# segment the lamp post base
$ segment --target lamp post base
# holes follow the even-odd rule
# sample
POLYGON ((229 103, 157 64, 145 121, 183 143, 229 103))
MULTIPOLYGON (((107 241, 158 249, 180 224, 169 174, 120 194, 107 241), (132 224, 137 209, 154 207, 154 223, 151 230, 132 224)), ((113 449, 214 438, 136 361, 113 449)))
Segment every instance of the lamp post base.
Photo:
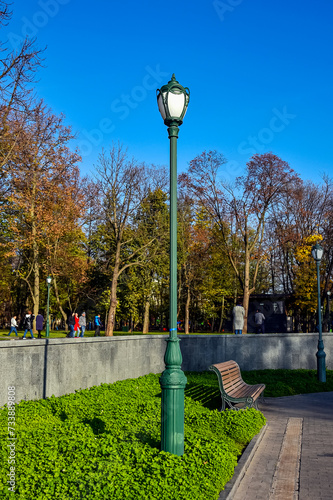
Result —
POLYGON ((324 347, 323 340, 319 340, 318 343, 318 350, 316 354, 317 358, 317 375, 318 381, 322 382, 326 382, 326 369, 325 362, 326 354, 324 351, 324 347))
POLYGON ((165 357, 166 368, 159 379, 162 391, 161 410, 161 450, 167 452, 180 456, 184 454, 184 392, 187 381, 185 374, 181 369, 181 353, 178 338, 169 338, 165 357))

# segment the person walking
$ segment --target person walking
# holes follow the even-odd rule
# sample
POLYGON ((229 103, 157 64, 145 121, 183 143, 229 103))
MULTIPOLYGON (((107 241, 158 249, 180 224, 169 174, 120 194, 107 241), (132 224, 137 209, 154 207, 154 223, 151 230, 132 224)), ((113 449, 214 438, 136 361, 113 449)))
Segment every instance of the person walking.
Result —
POLYGON ((257 309, 255 315, 255 321, 256 333, 265 333, 265 325, 264 320, 265 322, 265 318, 264 314, 257 309))
POLYGON ((33 321, 35 317, 32 313, 32 312, 33 311, 29 310, 25 317, 24 322, 24 327, 25 329, 22 340, 23 339, 24 341, 26 338, 27 331, 29 330, 31 335, 31 339, 35 339, 35 337, 33 335, 33 330, 32 332, 33 325, 33 321))
POLYGON ((86 328, 86 316, 85 312, 82 312, 81 316, 79 318, 79 325, 81 329, 81 332, 80 337, 84 337, 84 333, 86 328))
POLYGON ((9 330, 8 336, 10 336, 13 331, 15 332, 16 336, 18 336, 17 327, 18 326, 16 320, 17 316, 13 316, 11 319, 10 332, 9 330))
POLYGON ((42 339, 41 332, 43 329, 44 318, 43 317, 41 313, 39 312, 36 318, 36 329, 38 332, 38 336, 39 340, 41 337, 42 339))
POLYGON ((100 336, 100 329, 101 325, 100 314, 99 314, 94 317, 95 328, 95 332, 94 336, 100 336))
POLYGON ((73 338, 74 336, 75 317, 75 313, 73 312, 69 317, 68 319, 69 333, 68 337, 73 338))
POLYGON ((75 313, 74 320, 75 320, 74 329, 74 337, 78 337, 77 338, 80 336, 80 332, 79 319, 78 313, 75 313))
POLYGON ((240 334, 241 336, 244 325, 244 322, 245 310, 243 306, 241 301, 238 301, 236 306, 233 309, 233 327, 236 335, 240 334))

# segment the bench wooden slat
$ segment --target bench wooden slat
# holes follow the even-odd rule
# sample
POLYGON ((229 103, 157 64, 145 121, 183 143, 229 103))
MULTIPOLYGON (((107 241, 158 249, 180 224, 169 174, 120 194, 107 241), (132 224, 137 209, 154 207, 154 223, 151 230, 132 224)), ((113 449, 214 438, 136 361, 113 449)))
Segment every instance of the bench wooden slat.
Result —
POLYGON ((254 398, 259 393, 260 396, 262 386, 257 387, 255 386, 250 386, 244 387, 244 386, 235 390, 231 390, 228 394, 232 395, 234 397, 247 397, 249 396, 254 398))
POLYGON ((265 384, 250 385, 245 383, 242 378, 239 366, 235 361, 229 359, 229 361, 211 365, 209 369, 215 372, 218 377, 222 401, 222 411, 225 407, 225 402, 233 408, 239 409, 231 403, 245 403, 245 406, 253 407, 257 408, 257 400, 263 393, 265 388, 265 384))

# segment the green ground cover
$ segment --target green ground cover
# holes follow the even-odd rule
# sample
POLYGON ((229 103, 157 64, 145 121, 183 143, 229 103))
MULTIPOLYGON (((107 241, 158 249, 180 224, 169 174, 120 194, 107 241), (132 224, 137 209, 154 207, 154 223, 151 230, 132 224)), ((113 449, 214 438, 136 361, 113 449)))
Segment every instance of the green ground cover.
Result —
MULTIPOLYGON (((167 500, 217 500, 220 491, 232 476, 239 456, 246 445, 260 430, 266 420, 261 413, 253 409, 248 410, 219 412, 215 409, 210 409, 191 392, 198 383, 205 387, 207 375, 188 374, 189 388, 186 392, 185 403, 185 452, 182 458, 160 451, 160 387, 157 375, 150 374, 144 377, 107 384, 57 398, 52 397, 45 400, 21 402, 15 407, 16 448, 15 466, 16 488, 15 498, 25 500, 71 499, 167 500)), ((7 407, 0 410, 1 447, 0 498, 13 498, 7 489, 8 458, 7 439, 7 407)))
MULTIPOLYGON (((265 397, 278 397, 320 392, 333 392, 333 370, 326 370, 326 383, 319 382, 317 379, 317 370, 300 370, 268 369, 267 370, 247 371, 242 371, 242 377, 245 382, 252 385, 262 383, 266 384, 265 397)), ((213 409, 221 407, 221 400, 216 373, 207 371, 209 372, 191 373, 190 377, 185 391, 187 395, 200 402, 207 408, 213 409)))

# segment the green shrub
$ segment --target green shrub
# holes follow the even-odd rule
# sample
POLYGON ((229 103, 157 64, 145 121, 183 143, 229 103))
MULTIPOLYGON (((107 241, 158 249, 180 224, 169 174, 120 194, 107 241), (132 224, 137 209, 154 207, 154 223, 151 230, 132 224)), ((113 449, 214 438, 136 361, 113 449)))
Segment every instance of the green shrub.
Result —
MULTIPOLYGON (((204 500, 217 499, 226 482, 231 478, 239 456, 246 445, 265 423, 263 415, 256 410, 228 411, 222 413, 207 408, 189 396, 185 397, 185 452, 182 458, 160 451, 160 393, 159 376, 151 374, 138 379, 122 381, 109 385, 105 384, 58 398, 53 396, 45 400, 22 402, 16 405, 16 489, 15 498, 27 500, 71 499, 182 500, 204 500)), ((8 457, 7 440, 7 408, 0 410, 1 443, 0 452, 0 498, 12 498, 7 488, 8 457)), ((198 377, 193 374, 193 380, 189 377, 190 384, 194 384, 198 377)))

